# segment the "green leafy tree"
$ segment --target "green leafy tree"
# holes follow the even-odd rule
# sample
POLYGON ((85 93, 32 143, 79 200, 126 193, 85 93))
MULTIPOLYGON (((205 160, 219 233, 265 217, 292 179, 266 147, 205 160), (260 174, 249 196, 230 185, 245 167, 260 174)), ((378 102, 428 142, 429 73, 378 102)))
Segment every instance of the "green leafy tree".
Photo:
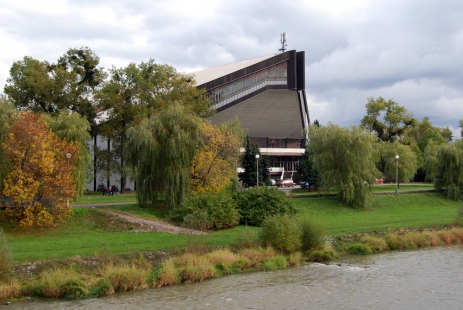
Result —
POLYGON ((308 147, 309 151, 313 153, 313 159, 315 166, 321 177, 326 185, 337 189, 342 200, 356 208, 365 208, 369 206, 373 197, 371 185, 379 174, 375 164, 379 156, 378 147, 375 136, 366 132, 362 128, 354 126, 350 129, 343 128, 329 123, 327 127, 316 128, 312 126, 309 131, 309 143, 308 147))
POLYGON ((123 68, 111 68, 109 78, 96 95, 99 102, 99 107, 106 113, 106 118, 99 128, 101 135, 112 143, 112 158, 116 160, 117 165, 106 166, 112 169, 111 173, 121 174, 121 191, 124 191, 127 175, 124 166, 125 161, 123 156, 126 146, 127 130, 146 118, 151 118, 167 108, 174 102, 179 102, 192 113, 199 116, 208 116, 212 113, 209 108, 209 101, 204 90, 198 90, 192 77, 179 73, 172 66, 156 64, 152 58, 148 62, 139 64, 132 63, 123 68))
POLYGON ((436 189, 445 191, 448 197, 457 200, 462 198, 463 192, 463 142, 459 140, 454 143, 447 143, 438 145, 434 144, 427 147, 426 154, 426 167, 430 174, 434 175, 434 185, 436 189))
POLYGON ((172 211, 182 202, 182 200, 190 195, 190 167, 196 151, 201 144, 201 119, 179 103, 173 103, 165 110, 158 113, 149 119, 144 120, 134 127, 130 128, 128 132, 126 154, 128 164, 134 169, 134 173, 137 184, 137 199, 140 205, 148 205, 155 206, 158 200, 165 197, 167 208, 172 211))
POLYGON ((415 126, 416 120, 408 110, 391 99, 387 100, 381 97, 376 98, 370 97, 366 105, 367 115, 362 119, 361 124, 363 126, 368 130, 376 134, 379 141, 392 142, 403 139, 407 129, 415 126))
POLYGON ((416 154, 410 146, 401 144, 397 141, 393 143, 383 143, 381 149, 381 155, 385 164, 385 175, 389 178, 395 180, 396 172, 398 167, 398 172, 399 182, 409 182, 415 175, 418 168, 418 159, 416 154), (396 156, 399 155, 399 159, 397 162, 396 156))
POLYGON ((459 123, 459 127, 462 128, 460 132, 462 140, 463 138, 463 120, 460 120, 459 123))
POLYGON ((407 130, 405 140, 404 138, 403 144, 410 145, 415 153, 417 158, 418 163, 418 167, 417 172, 414 178, 415 181, 424 181, 428 179, 426 175, 426 171, 424 168, 424 164, 423 153, 427 146, 431 141, 435 141, 439 144, 448 142, 452 140, 452 135, 451 131, 448 127, 444 128, 437 127, 432 125, 428 117, 424 117, 421 122, 417 122, 416 126, 407 130), (450 134, 447 132, 450 131, 450 134))
POLYGON ((283 214, 293 215, 297 213, 297 210, 294 206, 290 197, 284 192, 274 187, 263 186, 258 188, 254 186, 246 190, 238 192, 234 195, 236 206, 241 216, 240 223, 245 225, 258 226, 262 225, 262 223, 267 217, 275 215, 285 215, 283 214))
POLYGON ((447 126, 445 127, 440 128, 440 133, 443 138, 448 142, 452 142, 453 140, 453 131, 447 126))
POLYGON ((17 112, 13 105, 8 101, 4 95, 0 95, 0 158, 3 160, 0 160, 0 195, 2 192, 3 186, 3 182, 5 178, 11 169, 8 161, 4 160, 5 156, 5 151, 3 146, 8 130, 12 123, 13 119, 17 112))
POLYGON ((4 92, 16 107, 21 110, 27 109, 34 112, 57 113, 64 110, 77 112, 93 125, 96 114, 93 92, 102 82, 105 76, 103 69, 99 67, 99 58, 87 46, 76 49, 71 49, 59 59, 56 64, 37 60, 26 56, 22 60, 14 62, 10 70, 10 75, 4 88, 4 92))
POLYGON ((78 195, 83 195, 86 190, 86 185, 91 177, 89 173, 92 162, 92 158, 88 149, 87 142, 91 137, 89 133, 90 129, 90 123, 83 117, 77 113, 69 113, 64 111, 55 116, 47 115, 45 118, 54 134, 63 140, 67 142, 78 146, 78 150, 73 161, 74 165, 74 170, 73 170, 76 189, 78 195))
POLYGON ((426 175, 426 180, 434 182, 437 172, 438 164, 438 160, 437 156, 438 152, 439 144, 433 141, 431 141, 427 146, 423 154, 424 162, 423 170, 424 169, 425 169, 426 175))

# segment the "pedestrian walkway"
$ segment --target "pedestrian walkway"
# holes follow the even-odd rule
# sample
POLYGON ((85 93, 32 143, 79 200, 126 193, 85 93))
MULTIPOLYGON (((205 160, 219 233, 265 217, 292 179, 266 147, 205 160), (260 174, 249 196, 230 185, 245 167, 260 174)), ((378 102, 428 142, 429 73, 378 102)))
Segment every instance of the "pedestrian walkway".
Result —
POLYGON ((84 208, 87 207, 100 207, 109 206, 122 205, 126 205, 139 204, 136 202, 117 202, 110 203, 112 202, 109 202, 105 203, 101 203, 83 204, 72 204, 72 207, 84 208))

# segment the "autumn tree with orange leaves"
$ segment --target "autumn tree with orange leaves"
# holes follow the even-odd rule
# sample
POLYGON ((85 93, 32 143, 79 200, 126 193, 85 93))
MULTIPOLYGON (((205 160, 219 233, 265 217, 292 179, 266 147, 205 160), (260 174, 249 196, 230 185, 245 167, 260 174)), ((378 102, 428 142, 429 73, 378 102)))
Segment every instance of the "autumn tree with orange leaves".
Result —
POLYGON ((73 177, 74 158, 80 149, 77 145, 65 142, 52 133, 47 123, 41 116, 28 112, 18 114, 13 120, 3 143, 5 158, 11 168, 4 181, 3 195, 12 198, 5 213, 7 217, 16 221, 23 227, 53 227, 72 214, 67 201, 74 198, 76 194, 75 183, 73 177))
POLYGON ((206 192, 211 193, 222 191, 230 182, 233 177, 236 177, 236 170, 240 154, 239 149, 241 144, 243 133, 237 120, 235 120, 215 126, 208 122, 203 123, 201 127, 202 131, 202 139, 203 145, 200 150, 196 154, 191 167, 191 184, 193 192, 197 194, 206 192))

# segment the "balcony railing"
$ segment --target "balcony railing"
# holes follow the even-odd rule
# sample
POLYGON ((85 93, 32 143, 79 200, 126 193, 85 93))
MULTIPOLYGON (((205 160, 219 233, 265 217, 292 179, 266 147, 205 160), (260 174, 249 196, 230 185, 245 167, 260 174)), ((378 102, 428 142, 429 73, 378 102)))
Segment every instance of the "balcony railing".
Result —
POLYGON ((227 96, 225 96, 217 100, 213 101, 212 108, 217 109, 247 95, 265 87, 269 85, 287 85, 287 77, 283 78, 269 78, 260 81, 255 84, 251 85, 240 90, 227 96))

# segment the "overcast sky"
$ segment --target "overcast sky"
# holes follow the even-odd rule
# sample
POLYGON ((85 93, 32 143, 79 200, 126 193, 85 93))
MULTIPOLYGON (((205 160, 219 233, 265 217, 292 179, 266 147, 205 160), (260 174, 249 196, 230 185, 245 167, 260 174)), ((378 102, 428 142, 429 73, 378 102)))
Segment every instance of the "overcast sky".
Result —
POLYGON ((84 46, 91 48, 100 57, 102 66, 106 68, 124 66, 131 62, 138 63, 154 58, 157 62, 171 65, 181 72, 189 72, 276 53, 280 47, 280 33, 285 31, 288 37, 287 48, 306 52, 306 89, 308 97, 311 121, 318 119, 322 125, 332 122, 342 126, 359 125, 364 114, 367 98, 380 96, 394 100, 414 114, 420 120, 427 115, 435 126, 450 126, 460 138, 458 123, 463 117, 463 1, 459 0, 268 0, 227 1, 187 0, 152 1, 140 0, 96 0, 44 1, 0 0, 0 87, 2 92, 12 64, 26 56, 55 63, 68 49, 84 46))

